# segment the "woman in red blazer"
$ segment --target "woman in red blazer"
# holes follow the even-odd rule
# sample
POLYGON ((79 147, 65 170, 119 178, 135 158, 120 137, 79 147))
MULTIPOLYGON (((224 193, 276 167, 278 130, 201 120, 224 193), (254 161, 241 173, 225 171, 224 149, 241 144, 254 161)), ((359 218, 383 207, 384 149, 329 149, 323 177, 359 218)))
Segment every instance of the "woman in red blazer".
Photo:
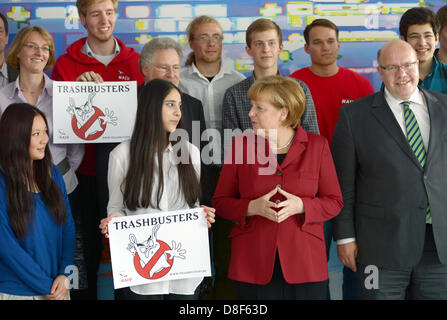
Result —
POLYGON ((252 106, 249 115, 253 125, 254 133, 246 133, 236 137, 226 158, 212 202, 218 215, 235 223, 229 236, 232 240, 230 265, 228 277, 235 280, 236 297, 240 299, 326 299, 328 283, 328 270, 323 230, 323 222, 336 216, 344 205, 328 143, 324 137, 307 132, 299 126, 300 118, 304 112, 305 96, 302 89, 292 78, 273 76, 256 81, 248 93, 252 106))

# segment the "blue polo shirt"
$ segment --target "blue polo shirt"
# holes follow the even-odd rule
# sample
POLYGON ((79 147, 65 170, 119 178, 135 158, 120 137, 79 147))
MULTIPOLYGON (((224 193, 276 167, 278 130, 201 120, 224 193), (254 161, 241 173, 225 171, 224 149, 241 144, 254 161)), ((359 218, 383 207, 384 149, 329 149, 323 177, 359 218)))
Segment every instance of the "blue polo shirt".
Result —
POLYGON ((426 89, 437 91, 442 93, 447 94, 447 64, 440 62, 437 58, 437 53, 439 49, 436 49, 434 53, 432 66, 430 72, 424 80, 419 80, 419 86, 426 89))

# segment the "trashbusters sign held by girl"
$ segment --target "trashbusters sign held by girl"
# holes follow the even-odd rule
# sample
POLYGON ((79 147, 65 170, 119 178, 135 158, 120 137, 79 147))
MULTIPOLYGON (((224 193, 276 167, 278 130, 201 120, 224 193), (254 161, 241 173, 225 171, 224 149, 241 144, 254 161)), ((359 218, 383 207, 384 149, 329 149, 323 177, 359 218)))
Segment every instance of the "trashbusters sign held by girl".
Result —
POLYGON ((191 209, 138 215, 114 218, 110 222, 108 226, 114 285, 115 289, 154 282, 189 278, 210 276, 211 272, 208 233, 208 229, 204 211, 201 207, 191 209))

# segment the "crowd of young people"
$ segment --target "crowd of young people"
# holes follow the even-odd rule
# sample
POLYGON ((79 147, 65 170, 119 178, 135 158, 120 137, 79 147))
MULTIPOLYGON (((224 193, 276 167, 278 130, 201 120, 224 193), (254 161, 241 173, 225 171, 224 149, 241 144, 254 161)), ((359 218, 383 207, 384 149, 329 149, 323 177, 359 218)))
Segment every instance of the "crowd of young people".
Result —
POLYGON ((254 72, 246 80, 222 54, 223 30, 216 18, 203 15, 192 20, 186 31, 191 52, 182 71, 183 53, 176 41, 162 37, 150 40, 140 54, 114 36, 118 0, 79 0, 75 3, 88 36, 71 44, 57 60, 52 36, 41 26, 26 26, 16 34, 4 57, 4 49, 9 40, 7 18, 0 16, 1 77, 0 102, 0 280, 0 299, 93 299, 110 298, 132 300, 213 299, 329 299, 328 262, 331 239, 336 240, 339 259, 344 263, 343 299, 447 299, 447 218, 443 209, 447 204, 442 194, 447 172, 444 122, 447 118, 446 34, 447 9, 443 8, 437 14, 426 8, 413 8, 403 13, 399 28, 401 39, 387 42, 377 54, 378 71, 384 86, 376 94, 367 78, 338 64, 340 44, 338 27, 328 19, 317 19, 304 28, 305 49, 312 63, 286 77, 279 74, 278 61, 283 45, 281 28, 270 19, 256 19, 246 30, 246 53, 253 58, 254 72), (211 285, 199 278, 164 281, 112 291, 103 284, 112 281, 104 270, 109 266, 108 225, 115 217, 191 208, 203 205, 210 232, 214 273, 211 285), (136 120, 131 139, 118 144, 52 144, 53 81, 136 81, 139 87, 136 120), (373 264, 380 271, 380 286, 369 288, 365 281, 366 269, 373 264), (71 265, 79 271, 78 288, 70 291, 67 283, 71 265), (172 142, 169 135, 184 128, 190 139, 172 142), (205 140, 211 137, 211 163, 204 161, 205 140), (174 148, 181 143, 184 162, 176 163, 174 148), (195 142, 193 133, 199 125, 200 140, 195 142), (44 73, 52 68, 51 78, 44 73))

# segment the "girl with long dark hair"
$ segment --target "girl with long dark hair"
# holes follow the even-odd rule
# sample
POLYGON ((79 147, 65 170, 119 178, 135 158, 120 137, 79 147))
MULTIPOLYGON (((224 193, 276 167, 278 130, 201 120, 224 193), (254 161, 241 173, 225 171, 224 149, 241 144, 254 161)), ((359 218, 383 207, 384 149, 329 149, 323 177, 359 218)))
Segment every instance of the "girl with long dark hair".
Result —
MULTIPOLYGON (((81 229, 84 219, 82 211, 76 172, 82 161, 84 154, 84 144, 53 144, 53 81, 44 72, 50 70, 54 64, 56 57, 54 42, 51 35, 44 27, 34 25, 21 28, 14 37, 8 49, 5 61, 9 67, 19 70, 19 75, 15 81, 0 89, 0 116, 6 107, 13 103, 27 103, 36 107, 44 113, 48 122, 49 141, 48 145, 51 152, 53 163, 57 165, 63 177, 77 231, 77 245, 75 253, 75 263, 79 271, 78 290, 71 291, 71 298, 76 299, 87 286, 87 280, 83 240, 81 229)), ((65 106, 54 106, 58 108, 65 108, 65 106)))
MULTIPOLYGON (((181 95, 179 89, 169 81, 159 79, 155 79, 146 84, 139 95, 135 126, 131 139, 120 144, 110 153, 108 179, 109 193, 108 218, 101 220, 100 227, 103 233, 107 234, 107 225, 111 218, 115 216, 143 214, 154 212, 180 210, 199 206, 199 200, 201 195, 200 178, 200 151, 185 139, 170 142, 169 135, 181 125, 181 95), (174 150, 180 150, 180 155, 174 150)), ((204 278, 192 278, 177 280, 165 281, 116 290, 117 299, 193 299, 197 297, 194 293, 201 282, 204 278)), ((214 222, 214 208, 206 208, 207 213, 208 225, 214 222)))
POLYGON ((53 299, 62 300, 68 298, 68 286, 66 274, 71 274, 75 244, 75 232, 64 181, 60 172, 53 164, 48 144, 48 125, 44 114, 38 109, 26 103, 19 103, 8 106, 0 119, 0 289, 0 299, 53 299))

